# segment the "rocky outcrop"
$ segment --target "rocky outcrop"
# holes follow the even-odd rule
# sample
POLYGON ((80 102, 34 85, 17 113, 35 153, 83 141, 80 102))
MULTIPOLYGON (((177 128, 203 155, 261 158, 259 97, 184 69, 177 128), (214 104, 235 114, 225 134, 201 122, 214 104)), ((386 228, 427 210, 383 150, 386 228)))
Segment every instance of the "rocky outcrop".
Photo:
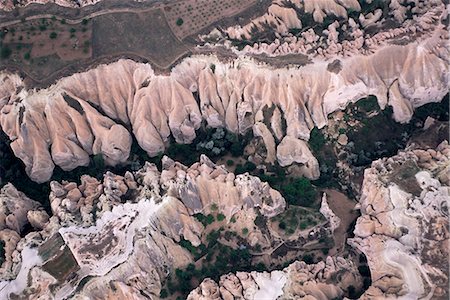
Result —
POLYGON ((233 299, 296 299, 300 298, 311 299, 327 299, 342 298, 349 287, 358 288, 361 284, 361 279, 354 263, 341 257, 333 258, 329 256, 326 260, 316 264, 306 264, 305 262, 299 261, 293 263, 283 270, 269 272, 238 272, 235 274, 228 274, 221 276, 220 281, 217 283, 210 279, 206 279, 194 290, 188 296, 188 300, 233 299))
POLYGON ((29 224, 34 228, 40 230, 48 221, 48 216, 39 203, 26 197, 23 193, 19 191, 11 184, 7 184, 0 190, 0 230, 9 229, 14 231, 19 234, 24 230, 26 225, 29 224))
MULTIPOLYGON (((0 239, 5 240, 6 260, 1 267, 9 272, 2 273, 0 284, 0 297, 7 299, 12 293, 29 298, 41 297, 61 299, 71 295, 80 298, 101 298, 117 290, 128 298, 150 298, 159 296, 162 282, 176 268, 182 268, 193 261, 193 256, 178 243, 183 239, 198 247, 202 241, 205 228, 193 215, 197 213, 209 214, 214 211, 223 214, 228 223, 233 216, 241 213, 246 216, 245 221, 252 224, 257 216, 272 217, 284 211, 286 203, 280 193, 258 179, 247 174, 234 176, 223 167, 214 165, 206 156, 202 156, 199 162, 189 168, 164 156, 162 171, 158 171, 155 165, 147 163, 142 169, 133 173, 127 172, 123 177, 107 172, 101 182, 86 175, 81 178, 81 184, 66 182, 52 182, 50 199, 53 215, 43 227, 21 239, 16 232, 6 229, 0 232, 0 239), (53 285, 53 289, 46 289, 44 285, 53 285)), ((264 238, 259 228, 241 238, 251 245, 264 238)), ((24 207, 23 215, 27 216, 27 211, 24 207)))
POLYGON ((186 59, 174 68, 169 76, 155 75, 149 65, 123 60, 62 79, 50 88, 41 90, 26 90, 15 75, 1 74, 2 81, 6 83, 0 91, 0 126, 10 139, 13 151, 25 164, 27 173, 34 181, 43 182, 50 178, 55 164, 67 171, 89 164, 89 155, 100 154, 108 165, 124 163, 130 154, 131 132, 142 148, 152 157, 164 151, 172 136, 177 143, 192 143, 202 122, 211 127, 223 127, 234 133, 243 134, 251 130, 264 141, 268 155, 267 162, 272 163, 276 157, 280 164, 299 163, 305 167, 305 175, 314 180, 320 175, 318 165, 304 141, 308 141, 310 130, 315 126, 321 128, 327 124, 327 115, 344 107, 349 103, 371 94, 377 96, 381 108, 392 105, 396 121, 406 122, 411 118, 413 109, 426 103, 440 101, 448 91, 445 37, 437 32, 424 40, 404 46, 388 45, 369 56, 357 56, 340 60, 341 70, 337 73, 332 72, 324 61, 298 68, 273 69, 243 57, 229 63, 222 63, 212 56, 195 56, 186 59), (193 95, 198 92, 198 101, 193 95), (118 73, 122 76, 111 76, 118 73))
POLYGON ((306 58, 325 58, 331 64, 337 57, 347 57, 362 54, 366 55, 371 54, 388 44, 404 45, 426 39, 434 34, 447 36, 445 20, 448 14, 446 10, 445 1, 403 1, 391 0, 375 3, 372 10, 368 10, 367 4, 363 4, 364 12, 360 13, 361 7, 358 1, 314 1, 305 0, 289 1, 275 0, 265 14, 252 20, 247 24, 233 26, 225 29, 221 32, 216 29, 209 35, 202 36, 202 40, 206 42, 204 46, 208 48, 220 45, 229 48, 238 53, 262 54, 270 56, 279 56, 291 54, 300 54, 306 58), (308 21, 301 23, 301 16, 312 17, 314 22, 308 21), (242 41, 246 46, 239 50, 237 41, 242 41), (327 17, 327 28, 323 24, 323 19, 327 17))
POLYGON ((327 197, 326 193, 323 193, 322 198, 321 206, 319 211, 330 223, 330 227, 332 231, 333 231, 338 228, 341 222, 340 218, 333 212, 329 206, 327 201, 327 197))
POLYGON ((364 253, 367 257, 373 283, 361 298, 366 299, 401 297, 406 299, 445 299, 449 298, 448 289, 448 249, 449 238, 448 221, 450 148, 446 140, 435 149, 422 150, 418 149, 401 152, 392 158, 379 160, 372 163, 372 167, 365 171, 360 203, 362 216, 358 219, 354 232, 355 238, 349 240, 350 244, 364 253))
POLYGON ((0 10, 10 11, 18 7, 23 7, 33 3, 43 4, 48 3, 54 3, 60 6, 77 8, 85 6, 94 4, 102 0, 18 0, 20 1, 12 0, 0 0, 0 10))

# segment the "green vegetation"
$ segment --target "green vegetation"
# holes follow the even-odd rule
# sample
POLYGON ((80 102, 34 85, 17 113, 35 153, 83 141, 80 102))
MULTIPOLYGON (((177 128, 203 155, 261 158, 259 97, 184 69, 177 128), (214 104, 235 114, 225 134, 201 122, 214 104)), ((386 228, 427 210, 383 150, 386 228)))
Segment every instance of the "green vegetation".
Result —
POLYGON ((222 221, 225 219, 225 215, 220 213, 217 215, 217 221, 221 222, 222 221))
POLYGON ((164 299, 168 297, 169 295, 167 290, 166 289, 162 289, 160 293, 160 298, 164 299))
POLYGON ((235 170, 235 174, 242 174, 247 172, 251 173, 252 171, 256 170, 256 165, 253 163, 248 161, 242 166, 241 164, 237 164, 235 170))
POLYGON ((2 59, 6 59, 10 57, 12 53, 12 51, 8 46, 4 45, 2 46, 1 47, 0 52, 0 56, 2 59))
POLYGON ((178 18, 176 22, 176 25, 179 26, 183 25, 184 22, 182 18, 178 18))
POLYGON ((215 220, 214 216, 211 214, 209 214, 206 216, 200 213, 196 214, 194 214, 194 217, 206 227, 208 225, 212 224, 215 220))
POLYGON ((363 98, 361 99, 356 102, 356 107, 357 105, 358 109, 363 111, 364 112, 379 111, 380 109, 378 102, 376 97, 372 95, 367 96, 369 97, 363 98))
POLYGON ((314 211, 297 206, 291 206, 287 210, 280 214, 272 218, 272 222, 279 222, 278 225, 279 229, 283 230, 287 234, 292 235, 297 229, 304 230, 313 227, 320 223, 325 221, 323 215, 316 211, 314 211))
POLYGON ((55 32, 51 32, 49 36, 50 39, 56 39, 57 37, 57 33, 55 32))
POLYGON ((5 260, 5 249, 4 251, 5 244, 3 240, 0 240, 0 265, 2 265, 5 260))
POLYGON ((174 140, 166 150, 168 156, 181 162, 186 165, 190 165, 199 160, 200 154, 205 154, 210 158, 214 160, 219 158, 228 153, 236 157, 242 155, 244 149, 251 137, 252 136, 239 137, 235 134, 227 131, 221 128, 214 129, 212 128, 198 129, 196 139, 190 144, 177 144, 174 140))
POLYGON ((248 228, 244 228, 243 227, 242 232, 243 235, 247 235, 249 233, 249 229, 248 228))
POLYGON ((314 205, 316 201, 317 196, 317 192, 315 188, 308 179, 304 178, 296 178, 291 183, 281 186, 281 192, 286 200, 290 205, 294 205, 310 207, 314 205))
POLYGON ((31 54, 29 51, 24 54, 24 59, 26 60, 30 60, 31 54))
POLYGON ((183 299, 185 299, 188 293, 195 288, 196 284, 195 282, 201 282, 203 279, 208 278, 218 281, 220 276, 229 272, 246 271, 250 271, 254 270, 261 271, 267 270, 263 264, 252 265, 252 256, 247 248, 241 249, 234 249, 216 242, 209 244, 207 250, 207 255, 202 265, 202 267, 197 269, 194 264, 190 264, 184 269, 175 269, 175 276, 170 276, 166 284, 168 295, 172 295, 179 291, 183 295, 183 299))
POLYGON ((314 127, 312 131, 310 133, 309 145, 311 149, 314 153, 317 153, 322 149, 326 142, 324 135, 321 132, 317 127, 314 127))
POLYGON ((210 68, 213 74, 215 73, 216 65, 214 64, 210 64, 210 68))

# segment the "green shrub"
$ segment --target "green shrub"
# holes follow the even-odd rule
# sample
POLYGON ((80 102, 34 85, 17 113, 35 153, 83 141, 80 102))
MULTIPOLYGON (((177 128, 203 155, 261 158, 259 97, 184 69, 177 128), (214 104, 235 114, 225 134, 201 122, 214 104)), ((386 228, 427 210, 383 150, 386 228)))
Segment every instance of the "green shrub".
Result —
POLYGON ((324 136, 321 132, 317 127, 314 127, 312 131, 310 133, 310 137, 309 142, 308 142, 312 151, 316 153, 320 151, 323 147, 324 146, 326 141, 324 136))
POLYGON ((217 215, 217 220, 220 222, 224 220, 225 219, 225 215, 224 215, 220 213, 217 215))
POLYGON ((229 167, 234 165, 234 161, 230 159, 228 160, 227 160, 226 164, 228 165, 226 166, 230 166, 229 167))
POLYGON ((308 206, 312 206, 315 202, 317 196, 317 192, 315 188, 308 179, 304 178, 298 178, 291 183, 285 185, 281 187, 281 192, 284 197, 289 204, 293 205, 308 206))
POLYGON ((57 37, 57 33, 55 32, 51 32, 49 36, 50 39, 56 39, 57 37))
POLYGON ((206 222, 208 225, 213 223, 215 220, 214 216, 212 214, 208 214, 206 217, 206 222))
POLYGON ((242 231, 243 234, 246 235, 250 232, 249 231, 248 228, 243 228, 242 231))
POLYGON ((7 46, 3 46, 0 51, 0 55, 2 59, 6 59, 10 57, 12 53, 12 50, 7 46))
POLYGON ((184 22, 182 18, 178 18, 176 22, 177 26, 179 26, 183 25, 184 22))
POLYGON ((167 290, 166 289, 162 289, 160 293, 160 298, 161 298, 163 299, 168 297, 169 295, 167 290))

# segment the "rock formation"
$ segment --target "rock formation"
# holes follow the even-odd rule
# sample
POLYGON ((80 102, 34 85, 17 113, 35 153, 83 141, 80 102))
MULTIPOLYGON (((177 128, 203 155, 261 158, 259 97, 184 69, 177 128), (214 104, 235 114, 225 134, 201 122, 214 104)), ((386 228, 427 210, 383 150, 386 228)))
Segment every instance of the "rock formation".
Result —
POLYGON ((240 299, 297 299, 301 298, 310 299, 327 299, 342 298, 350 286, 357 287, 361 286, 361 279, 354 263, 341 257, 333 258, 329 256, 326 260, 316 264, 309 265, 302 261, 296 261, 283 270, 269 272, 258 272, 254 271, 250 273, 242 272, 238 272, 235 274, 226 274, 221 277, 219 282, 217 283, 210 279, 206 279, 194 290, 188 296, 187 300, 240 299))
POLYGON ((0 123, 3 131, 9 136, 14 153, 25 163, 27 172, 34 181, 43 182, 50 178, 55 164, 67 171, 89 164, 89 155, 102 154, 107 164, 113 165, 125 162, 129 155, 131 143, 131 130, 139 144, 151 157, 163 152, 171 136, 179 143, 192 143, 203 120, 209 127, 224 127, 234 133, 243 134, 252 128, 256 135, 262 136, 272 163, 275 157, 282 166, 297 162, 305 167, 305 175, 315 180, 319 175, 318 164, 305 143, 309 138, 309 132, 315 126, 321 128, 327 124, 327 115, 369 94, 376 95, 381 107, 392 106, 396 121, 406 122, 411 118, 414 108, 429 102, 440 101, 448 91, 447 63, 443 55, 448 52, 444 46, 446 40, 436 34, 429 38, 403 46, 389 45, 368 56, 357 56, 340 60, 341 70, 337 73, 330 71, 326 62, 319 62, 299 68, 274 69, 247 58, 239 58, 230 63, 221 63, 215 56, 195 56, 186 59, 174 68, 169 76, 155 74, 149 65, 123 60, 62 79, 49 88, 40 90, 26 90, 16 75, 4 74, 0 75, 5 84, 0 91, 0 123), (193 92, 198 93, 199 101, 194 97, 193 92), (121 76, 110 76, 119 72, 121 76), (282 126, 283 118, 287 127, 282 126))
MULTIPOLYGON (((257 215, 272 217, 284 211, 286 205, 282 195, 257 178, 245 174, 236 176, 220 166, 215 166, 207 157, 202 156, 200 162, 188 168, 164 156, 162 172, 158 171, 155 165, 147 163, 141 170, 133 173, 128 172, 123 176, 106 173, 102 182, 88 176, 82 176, 80 185, 70 182, 52 182, 50 200, 53 216, 40 228, 22 238, 14 231, 7 229, 0 231, 0 239, 5 242, 5 261, 2 266, 0 286, 0 298, 5 299, 13 294, 31 298, 40 297, 60 299, 73 294, 77 288, 76 297, 100 298, 117 290, 127 298, 153 297, 159 296, 162 282, 176 268, 184 267, 193 260, 192 255, 178 244, 182 238, 197 246, 202 242, 204 227, 193 215, 197 213, 210 214, 213 204, 219 212, 223 213, 227 220, 240 214, 253 223, 257 215), (54 287, 50 290, 43 287, 50 284, 54 287)), ((255 229, 252 233, 241 237, 251 245, 255 239, 259 242, 268 237, 259 229, 255 229)), ((27 210, 16 212, 26 217, 35 208, 23 206, 27 210)), ((17 193, 12 186, 7 186, 2 193, 12 190, 17 193)))
POLYGON ((366 11, 365 6, 371 5, 355 1, 314 1, 302 0, 288 1, 274 0, 265 14, 252 20, 248 24, 232 26, 221 31, 215 29, 209 35, 201 36, 206 48, 213 47, 219 44, 231 49, 235 52, 241 54, 264 54, 270 56, 278 56, 290 54, 301 54, 309 58, 325 58, 331 62, 337 57, 347 57, 362 54, 366 55, 374 53, 388 44, 403 45, 430 37, 434 34, 448 36, 445 20, 448 14, 444 1, 440 0, 430 1, 417 0, 411 1, 388 0, 379 2, 373 6, 372 10, 366 11), (302 24, 301 19, 307 20, 311 16, 315 21, 307 24, 302 24), (241 41, 245 46, 240 50, 236 41, 241 41), (322 24, 325 18, 328 18, 326 27, 322 24))
POLYGON ((14 231, 20 235, 27 225, 29 224, 34 228, 40 230, 48 220, 48 216, 39 203, 30 199, 20 192, 11 184, 7 184, 0 190, 0 230, 8 229, 14 231))
POLYGON ((364 180, 360 202, 362 216, 357 221, 354 238, 349 240, 350 245, 362 251, 367 257, 373 283, 361 299, 401 297, 408 299, 445 299, 449 298, 448 283, 449 227, 448 216, 449 190, 450 148, 446 140, 435 149, 422 150, 418 149, 401 152, 394 157, 373 162, 371 167, 365 171, 364 180))
POLYGON ((17 0, 0 0, 0 10, 10 11, 18 7, 23 7, 33 3, 43 4, 48 3, 54 3, 60 6, 67 7, 71 7, 76 8, 94 4, 102 0, 17 0))

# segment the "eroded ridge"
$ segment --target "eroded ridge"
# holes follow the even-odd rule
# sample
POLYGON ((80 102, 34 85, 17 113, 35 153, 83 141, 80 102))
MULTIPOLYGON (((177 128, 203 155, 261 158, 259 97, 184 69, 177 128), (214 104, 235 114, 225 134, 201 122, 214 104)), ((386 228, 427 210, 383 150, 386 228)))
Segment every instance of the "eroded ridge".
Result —
POLYGON ((358 218, 354 232, 356 237, 349 240, 349 244, 365 253, 371 271, 372 285, 363 295, 363 299, 399 297, 419 299, 447 299, 449 295, 448 286, 448 244, 449 240, 448 219, 450 152, 449 142, 445 141, 435 149, 423 150, 419 149, 400 152, 397 156, 372 162, 372 167, 365 171, 364 180, 360 202, 362 216, 358 218))
POLYGON ((274 68, 257 63, 247 58, 239 58, 227 63, 220 62, 215 56, 195 56, 185 59, 167 75, 156 75, 149 65, 123 60, 62 79, 49 88, 40 90, 27 90, 17 75, 1 74, 0 107, 0 122, 2 129, 10 138, 13 151, 26 165, 26 171, 33 180, 43 182, 50 178, 55 164, 67 171, 89 163, 89 155, 101 154, 109 166, 125 162, 129 155, 133 134, 142 148, 152 157, 164 151, 172 137, 178 143, 192 143, 203 121, 210 127, 224 127, 233 133, 244 134, 249 131, 263 139, 267 152, 266 162, 286 166, 295 163, 303 166, 302 174, 312 179, 319 178, 319 165, 306 144, 311 129, 315 126, 320 128, 327 125, 327 115, 367 95, 376 95, 381 108, 392 105, 395 121, 408 123, 415 108, 429 102, 439 102, 449 90, 448 84, 446 39, 439 30, 427 39, 404 46, 391 45, 381 48, 371 55, 340 59, 338 71, 323 61, 297 68, 274 68))
MULTIPOLYGON (((0 194, 1 199, 9 200, 0 206, 3 210, 13 199, 23 202, 28 214, 22 214, 24 208, 16 207, 8 211, 7 220, 15 219, 20 224, 31 224, 35 231, 20 239, 20 228, 5 228, 0 230, 0 237, 5 244, 6 253, 0 285, 1 298, 17 296, 31 298, 43 296, 58 299, 66 298, 75 292, 80 297, 95 298, 120 294, 126 298, 157 297, 167 276, 177 268, 182 268, 193 261, 193 255, 179 244, 182 239, 197 247, 206 240, 205 226, 192 215, 199 213, 208 214, 214 211, 223 214, 226 223, 237 228, 253 222, 257 216, 272 217, 284 211, 286 204, 282 196, 267 184, 248 174, 234 176, 223 167, 214 165, 207 157, 202 156, 200 161, 189 168, 164 156, 162 173, 154 165, 147 163, 142 169, 134 173, 128 172, 123 177, 107 172, 102 182, 88 176, 81 177, 81 185, 71 182, 51 182, 50 202, 53 216, 39 219, 35 216, 40 211, 31 199, 7 185, 0 194), (243 221, 229 223, 232 217, 243 221)), ((270 232, 257 228, 249 234, 241 234, 241 241, 253 246, 258 242, 267 247, 279 242, 279 237, 270 232)))

